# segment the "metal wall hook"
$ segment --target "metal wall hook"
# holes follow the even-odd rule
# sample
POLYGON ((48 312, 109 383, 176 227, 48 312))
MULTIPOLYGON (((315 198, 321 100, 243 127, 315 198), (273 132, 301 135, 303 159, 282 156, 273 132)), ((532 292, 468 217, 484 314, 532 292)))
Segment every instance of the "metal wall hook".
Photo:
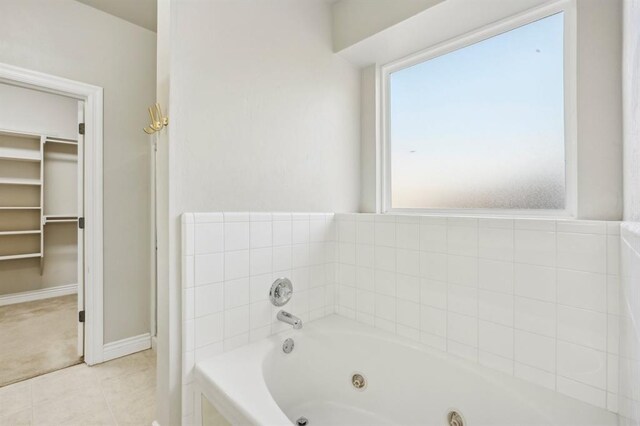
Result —
POLYGON ((156 104, 148 108, 148 111, 150 116, 151 122, 148 127, 146 127, 143 129, 146 134, 152 134, 160 130, 168 125, 168 117, 164 117, 159 103, 156 104))

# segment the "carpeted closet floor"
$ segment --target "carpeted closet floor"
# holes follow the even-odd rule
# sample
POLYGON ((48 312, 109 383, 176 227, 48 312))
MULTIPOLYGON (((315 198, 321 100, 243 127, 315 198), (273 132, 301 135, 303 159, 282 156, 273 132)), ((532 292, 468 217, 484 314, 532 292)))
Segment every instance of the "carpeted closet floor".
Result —
POLYGON ((82 362, 77 353, 77 295, 70 295, 37 301, 10 305, 0 307, 0 387, 12 383, 30 378, 73 365, 82 362))

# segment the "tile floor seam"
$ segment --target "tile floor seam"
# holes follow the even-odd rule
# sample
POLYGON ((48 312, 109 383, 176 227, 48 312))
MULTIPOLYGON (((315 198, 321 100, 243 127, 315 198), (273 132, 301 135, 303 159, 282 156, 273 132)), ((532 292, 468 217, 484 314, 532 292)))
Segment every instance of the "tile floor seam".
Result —
POLYGON ((34 424, 35 420, 34 415, 34 406, 33 389, 33 385, 31 381, 32 380, 28 380, 29 391, 30 399, 30 418, 31 424, 34 424))
POLYGON ((100 380, 99 383, 100 390, 102 397, 104 400, 106 404, 110 414, 112 420, 115 425, 119 425, 118 420, 115 415, 107 397, 104 391, 103 382, 103 380, 100 380))

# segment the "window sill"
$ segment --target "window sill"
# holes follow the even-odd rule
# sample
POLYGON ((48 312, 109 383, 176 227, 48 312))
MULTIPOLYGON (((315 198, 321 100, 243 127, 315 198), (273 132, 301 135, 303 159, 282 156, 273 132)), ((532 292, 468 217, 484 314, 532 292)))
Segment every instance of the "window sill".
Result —
POLYGON ((381 214, 396 215, 423 216, 442 217, 442 216, 490 218, 513 219, 538 219, 561 220, 567 220, 576 219, 576 215, 566 210, 512 210, 490 209, 398 209, 388 209, 381 214))

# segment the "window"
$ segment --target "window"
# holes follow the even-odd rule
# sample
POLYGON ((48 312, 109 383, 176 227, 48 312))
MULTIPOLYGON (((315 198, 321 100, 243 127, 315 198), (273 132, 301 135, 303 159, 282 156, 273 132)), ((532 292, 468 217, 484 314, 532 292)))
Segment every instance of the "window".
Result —
POLYGON ((564 39, 564 11, 467 45, 437 56, 429 52, 382 68, 386 89, 386 106, 383 111, 386 128, 384 180, 385 184, 385 209, 450 209, 563 210, 567 207, 567 185, 565 136, 564 39))

